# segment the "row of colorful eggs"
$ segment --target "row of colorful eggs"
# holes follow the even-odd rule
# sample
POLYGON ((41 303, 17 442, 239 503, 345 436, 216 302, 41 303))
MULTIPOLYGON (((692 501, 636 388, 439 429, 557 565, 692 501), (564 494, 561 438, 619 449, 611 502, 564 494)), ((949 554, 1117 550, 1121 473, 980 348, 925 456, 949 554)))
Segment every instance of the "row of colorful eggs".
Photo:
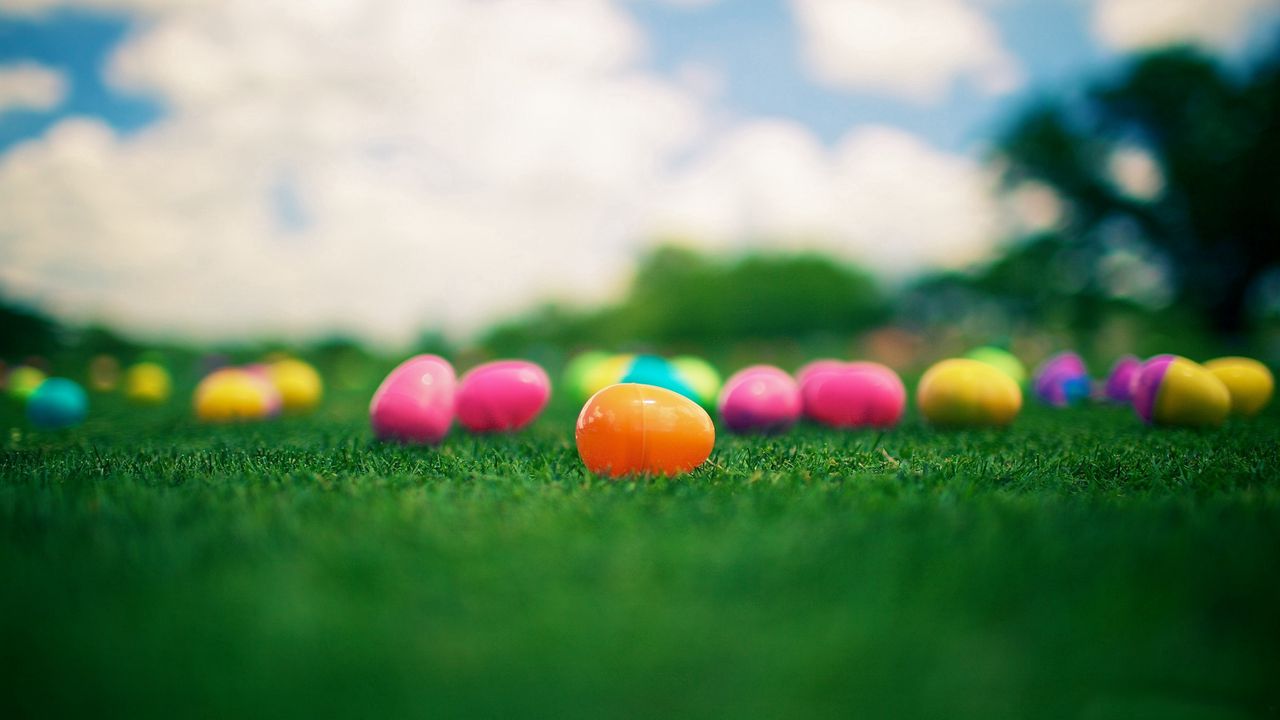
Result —
POLYGON ((314 367, 302 360, 287 358, 272 362, 220 368, 208 373, 197 385, 192 398, 197 419, 208 422, 220 422, 254 420, 275 417, 283 413, 297 414, 313 410, 323 398, 323 380, 314 367))
POLYGON ((1270 370, 1258 360, 1242 357, 1222 357, 1200 364, 1183 357, 1165 354, 1143 361, 1134 356, 1125 356, 1116 361, 1104 382, 1095 386, 1082 359, 1076 353, 1066 352, 1050 358, 1037 369, 1033 386, 1036 394, 1048 404, 1064 408, 1094 395, 1115 403, 1131 404, 1142 419, 1153 424, 1193 426, 1217 426, 1231 414, 1249 417, 1256 415, 1270 402, 1274 389, 1274 379, 1270 370))
MULTIPOLYGON (((171 393, 172 382, 170 374, 164 366, 154 362, 144 361, 131 365, 123 374, 124 394, 128 400, 141 404, 159 404, 167 401, 171 393)), ((7 376, 7 390, 11 397, 24 401, 48 378, 44 371, 33 366, 22 365, 14 368, 7 376)), ((119 371, 112 375, 103 370, 103 359, 108 356, 99 356, 90 365, 90 387, 99 392, 113 391, 119 383, 119 371)))
MULTIPOLYGON (((197 418, 207 421, 248 420, 274 416, 283 411, 302 412, 315 408, 323 395, 323 385, 320 375, 312 366, 300 360, 284 359, 270 363, 218 369, 203 378, 195 390, 194 403, 197 418)), ((7 387, 11 396, 23 402, 29 421, 37 428, 50 430, 63 429, 80 424, 88 415, 88 398, 83 388, 73 380, 59 377, 47 378, 42 371, 32 367, 19 367, 9 374, 7 387)), ((131 401, 146 404, 161 404, 169 398, 172 385, 169 373, 163 366, 152 362, 143 362, 131 366, 124 375, 125 395, 131 401)))
MULTIPOLYGON (((594 390, 582 408, 575 427, 575 439, 582 461, 594 472, 613 476, 640 473, 679 474, 698 466, 709 457, 715 438, 714 422, 704 408, 709 399, 681 377, 676 363, 649 356, 599 356, 569 365, 565 381, 580 394, 594 390)), ((397 367, 379 387, 369 410, 376 436, 392 441, 437 443, 447 434, 455 416, 472 432, 506 431, 524 427, 538 415, 550 397, 550 384, 541 368, 523 361, 501 361, 476 367, 458 382, 448 362, 436 356, 418 356, 397 367)), ((736 373, 720 388, 715 405, 725 426, 732 431, 774 433, 786 430, 803 417, 837 428, 888 428, 897 424, 906 409, 906 389, 897 374, 879 363, 819 360, 800 369, 794 377, 776 367, 759 364, 736 373)), ((992 348, 967 357, 945 360, 930 368, 921 379, 916 392, 917 407, 928 424, 941 427, 1005 426, 1015 418, 1023 405, 1018 368, 992 348)), ((1151 364, 1149 388, 1142 391, 1154 410, 1138 410, 1149 423, 1205 425, 1190 397, 1196 395, 1179 374, 1189 360, 1173 358, 1151 364)), ((1037 382, 1053 374, 1040 371, 1037 382)))
POLYGON ((634 354, 614 354, 596 351, 589 351, 576 356, 568 363, 563 374, 565 387, 580 401, 584 401, 605 387, 620 383, 636 383, 665 388, 691 399, 705 407, 713 407, 721 386, 721 375, 709 362, 696 356, 684 355, 668 359, 656 355, 634 354))
MULTIPOLYGON (((60 430, 76 426, 86 419, 89 408, 88 395, 80 384, 68 378, 47 376, 44 371, 34 366, 26 365, 14 368, 6 377, 6 388, 10 396, 24 404, 26 416, 33 427, 43 430, 60 430)), ((139 402, 157 402, 168 396, 169 385, 167 372, 151 363, 141 363, 130 368, 126 377, 128 397, 139 402), (163 373, 161 384, 150 371, 153 366, 163 373)))

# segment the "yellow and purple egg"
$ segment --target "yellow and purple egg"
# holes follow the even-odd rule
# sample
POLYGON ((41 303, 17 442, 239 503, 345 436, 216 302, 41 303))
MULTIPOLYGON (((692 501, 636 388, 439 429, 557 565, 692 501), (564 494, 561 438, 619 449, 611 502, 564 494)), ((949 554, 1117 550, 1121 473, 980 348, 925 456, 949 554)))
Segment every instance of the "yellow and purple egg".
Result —
POLYGON ((1227 387, 1213 372, 1186 358, 1173 355, 1160 355, 1150 359, 1144 363, 1134 382, 1132 402, 1136 412, 1147 424, 1192 427, 1211 427, 1219 425, 1225 420, 1231 409, 1231 396, 1227 387))
POLYGON ((1270 403, 1274 389, 1274 378, 1269 368, 1257 360, 1245 357, 1232 356, 1214 359, 1205 363, 1204 367, 1218 378, 1227 387, 1231 400, 1231 413, 1252 418, 1270 403))

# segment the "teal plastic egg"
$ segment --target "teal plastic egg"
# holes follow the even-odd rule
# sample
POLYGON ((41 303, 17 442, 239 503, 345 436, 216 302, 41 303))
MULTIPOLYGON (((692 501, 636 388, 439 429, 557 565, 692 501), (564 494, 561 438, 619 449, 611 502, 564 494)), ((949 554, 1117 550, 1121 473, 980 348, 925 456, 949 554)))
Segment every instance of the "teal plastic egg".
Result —
POLYGON ((72 380, 57 377, 44 380, 27 399, 26 409, 28 419, 35 428, 46 430, 57 430, 72 427, 81 423, 87 415, 88 407, 87 396, 83 388, 72 380))
POLYGON ((664 358, 652 355, 641 355, 634 359, 626 373, 622 378, 620 382, 648 385, 663 388, 697 401, 698 397, 693 388, 678 375, 674 366, 664 358))

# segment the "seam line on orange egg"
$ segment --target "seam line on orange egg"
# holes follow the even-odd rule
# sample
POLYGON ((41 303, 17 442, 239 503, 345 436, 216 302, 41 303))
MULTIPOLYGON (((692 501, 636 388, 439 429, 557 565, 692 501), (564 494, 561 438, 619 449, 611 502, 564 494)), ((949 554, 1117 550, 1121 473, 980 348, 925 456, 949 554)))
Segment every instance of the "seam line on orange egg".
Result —
POLYGON ((640 406, 640 441, 639 468, 641 473, 647 473, 648 467, 647 444, 647 422, 649 409, 648 405, 645 401, 645 396, 642 387, 638 384, 631 384, 632 390, 638 399, 640 406))

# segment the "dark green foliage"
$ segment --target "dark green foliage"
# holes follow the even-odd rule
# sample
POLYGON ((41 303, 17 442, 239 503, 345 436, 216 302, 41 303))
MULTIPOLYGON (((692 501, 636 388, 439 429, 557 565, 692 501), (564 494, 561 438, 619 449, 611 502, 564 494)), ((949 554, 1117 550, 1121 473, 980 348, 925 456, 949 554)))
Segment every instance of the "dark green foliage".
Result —
POLYGON ((1013 122, 1000 141, 1000 155, 1006 160, 1010 182, 1033 178, 1053 186, 1070 204, 1069 237, 1083 245, 1106 243, 1108 226, 1127 222, 1172 262, 1178 299, 1201 313, 1210 328, 1227 335, 1239 335, 1249 320, 1248 298, 1257 281, 1280 264, 1280 176, 1274 169, 1280 161, 1280 48, 1259 64, 1241 71, 1191 49, 1174 49, 1136 58, 1116 77, 1097 82, 1076 97, 1035 103, 1013 122), (1126 144, 1147 149, 1157 160, 1166 185, 1162 194, 1150 200, 1125 196, 1106 174, 1110 151, 1126 144))
POLYGON ((26 430, 12 406, 0 411, 0 647, 6 716, 200 716, 815 717, 1244 718, 1276 714, 1275 678, 1280 676, 1280 452, 1277 414, 1206 432, 1148 430, 1124 410, 1095 407, 1055 412, 1034 406, 1007 432, 933 433, 911 416, 902 428, 882 435, 805 428, 775 439, 720 438, 710 464, 684 479, 610 483, 585 475, 572 445, 573 408, 561 402, 526 434, 491 439, 454 434, 439 450, 373 444, 363 414, 366 393, 334 397, 316 417, 234 427, 198 427, 181 404, 148 412, 95 396, 95 414, 78 433, 42 434, 26 430))
POLYGON ((31 355, 46 356, 60 347, 60 329, 56 323, 39 313, 20 306, 9 304, 0 297, 0 359, 7 358, 16 364, 31 355))

